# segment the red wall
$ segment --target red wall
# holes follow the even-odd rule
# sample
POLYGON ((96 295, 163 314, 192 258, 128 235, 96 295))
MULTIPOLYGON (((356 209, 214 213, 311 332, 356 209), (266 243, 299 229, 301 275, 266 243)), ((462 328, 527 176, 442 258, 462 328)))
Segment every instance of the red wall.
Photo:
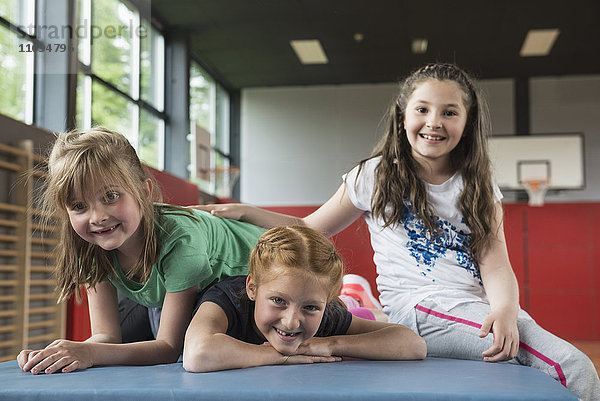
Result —
POLYGON ((152 173, 159 185, 162 193, 163 201, 166 203, 174 204, 184 206, 196 205, 200 203, 200 194, 198 186, 188 181, 164 172, 152 168, 147 166, 146 168, 152 173))
POLYGON ((91 336, 90 319, 88 311, 88 308, 86 291, 82 290, 81 292, 82 296, 81 302, 76 302, 75 297, 72 297, 67 304, 67 323, 66 338, 70 340, 83 341, 91 336))
MULTIPOLYGON (((561 337, 571 340, 600 340, 600 231, 595 228, 600 226, 600 203, 570 203, 566 204, 546 204, 542 207, 530 207, 525 204, 505 204, 505 217, 504 222, 510 259, 520 286, 520 300, 522 307, 530 313, 542 327, 561 337)), ((363 220, 359 220, 338 235, 334 236, 333 240, 344 260, 347 272, 363 275, 371 284, 372 289, 376 291, 375 279, 376 275, 367 227, 363 220)), ((82 340, 89 336, 89 320, 86 307, 71 304, 69 306, 69 338, 82 340)), ((305 216, 315 210, 315 207, 269 207, 265 209, 297 216, 305 216)))
POLYGON ((521 304, 536 320, 541 326, 561 337, 573 340, 600 340, 600 234, 597 229, 600 225, 600 203, 566 203, 564 204, 547 204, 542 207, 530 207, 518 204, 505 205, 505 228, 510 257, 521 287, 521 304))

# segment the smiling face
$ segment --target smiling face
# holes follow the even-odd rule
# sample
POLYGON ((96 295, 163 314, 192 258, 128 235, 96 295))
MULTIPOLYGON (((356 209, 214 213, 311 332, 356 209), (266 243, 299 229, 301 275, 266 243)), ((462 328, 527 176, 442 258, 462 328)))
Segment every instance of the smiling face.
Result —
POLYGON ((135 198, 121 187, 113 186, 92 191, 84 196, 76 196, 71 199, 66 207, 71 225, 76 233, 85 241, 99 246, 103 249, 108 251, 116 249, 124 253, 132 254, 140 254, 142 245, 142 236, 140 230, 140 223, 142 218, 139 206, 135 198))
POLYGON ((247 281, 247 293, 250 299, 255 301, 255 309, 254 316, 256 327, 269 343, 279 352, 285 355, 293 353, 302 342, 314 336, 318 329, 322 319, 328 299, 327 287, 318 279, 303 272, 285 273, 289 268, 276 268, 284 273, 276 275, 272 278, 257 285, 249 274, 247 281))
POLYGON ((429 79, 418 85, 408 100, 405 113, 404 126, 408 140, 411 146, 412 155, 421 166, 428 165, 440 169, 446 169, 450 167, 450 153, 459 143, 463 134, 467 119, 468 110, 464 100, 464 93, 456 83, 452 81, 429 79))

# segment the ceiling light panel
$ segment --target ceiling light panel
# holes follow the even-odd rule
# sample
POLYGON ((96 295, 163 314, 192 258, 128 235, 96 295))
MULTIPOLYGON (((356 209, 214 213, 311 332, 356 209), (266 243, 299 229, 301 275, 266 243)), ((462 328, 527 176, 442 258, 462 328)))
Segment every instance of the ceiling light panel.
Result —
POLYGON ((547 56, 550 52, 560 32, 559 29, 533 29, 528 32, 520 51, 520 57, 547 56))
POLYGON ((302 64, 328 64, 328 59, 323 49, 319 40, 291 40, 290 44, 302 64))
POLYGON ((428 40, 423 38, 419 39, 413 39, 411 43, 411 49, 412 53, 417 54, 423 54, 427 52, 428 44, 428 40))

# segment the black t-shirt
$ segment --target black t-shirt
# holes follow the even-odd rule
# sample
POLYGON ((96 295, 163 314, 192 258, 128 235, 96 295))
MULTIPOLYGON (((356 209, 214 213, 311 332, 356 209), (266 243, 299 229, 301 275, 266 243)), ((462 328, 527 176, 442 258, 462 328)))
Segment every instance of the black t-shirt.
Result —
MULTIPOLYGON (((261 344, 265 342, 265 338, 256 332, 254 325, 254 302, 249 299, 245 291, 246 283, 246 276, 237 276, 228 278, 211 287, 203 294, 201 303, 212 302, 218 305, 225 313, 228 319, 228 328, 226 334, 241 341, 254 344, 261 344)), ((326 307, 320 326, 315 335, 317 337, 323 337, 346 334, 352 320, 352 315, 341 305, 335 302, 330 302, 326 307)))

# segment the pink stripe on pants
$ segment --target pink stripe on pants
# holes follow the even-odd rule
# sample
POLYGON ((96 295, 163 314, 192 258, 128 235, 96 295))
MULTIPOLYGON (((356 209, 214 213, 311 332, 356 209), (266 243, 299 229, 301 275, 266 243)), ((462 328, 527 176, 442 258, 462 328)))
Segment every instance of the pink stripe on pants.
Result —
MULTIPOLYGON (((555 362, 546 356, 522 342, 520 342, 519 347, 525 351, 530 353, 555 369, 562 385, 566 387, 566 379, 559 363, 555 362)), ((475 328, 481 329, 481 324, 464 319, 438 312, 420 305, 416 305, 415 308, 420 311, 442 319, 448 320, 474 327, 475 328)))

